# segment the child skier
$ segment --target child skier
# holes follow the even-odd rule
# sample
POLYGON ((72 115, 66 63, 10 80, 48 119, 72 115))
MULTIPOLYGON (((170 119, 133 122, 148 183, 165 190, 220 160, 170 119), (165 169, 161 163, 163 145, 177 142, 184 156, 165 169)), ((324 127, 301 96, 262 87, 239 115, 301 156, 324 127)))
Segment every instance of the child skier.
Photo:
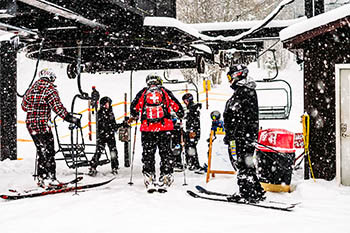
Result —
POLYGON ((119 166, 118 155, 116 144, 115 133, 123 124, 117 124, 113 113, 112 106, 112 100, 106 96, 100 99, 100 108, 97 113, 97 138, 96 152, 91 161, 91 165, 89 175, 96 176, 97 172, 96 168, 99 164, 99 160, 105 148, 106 142, 110 151, 111 164, 112 172, 115 176, 118 172, 117 171, 119 166))
POLYGON ((193 95, 187 92, 182 98, 185 104, 187 109, 185 117, 186 123, 186 129, 184 134, 185 146, 186 162, 188 166, 189 170, 199 172, 201 172, 202 168, 199 164, 197 149, 197 145, 200 138, 200 110, 202 105, 199 103, 194 104, 193 95))

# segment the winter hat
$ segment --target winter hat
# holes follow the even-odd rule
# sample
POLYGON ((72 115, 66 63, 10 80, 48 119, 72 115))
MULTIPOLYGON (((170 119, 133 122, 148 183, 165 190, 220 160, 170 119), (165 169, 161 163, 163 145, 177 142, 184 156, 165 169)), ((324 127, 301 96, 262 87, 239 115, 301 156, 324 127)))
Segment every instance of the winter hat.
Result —
POLYGON ((100 106, 103 107, 107 102, 111 105, 112 104, 112 100, 107 96, 103 97, 100 99, 100 106))
POLYGON ((39 76, 40 80, 42 78, 46 78, 48 81, 53 82, 56 80, 56 75, 51 68, 45 68, 43 69, 39 72, 39 76))

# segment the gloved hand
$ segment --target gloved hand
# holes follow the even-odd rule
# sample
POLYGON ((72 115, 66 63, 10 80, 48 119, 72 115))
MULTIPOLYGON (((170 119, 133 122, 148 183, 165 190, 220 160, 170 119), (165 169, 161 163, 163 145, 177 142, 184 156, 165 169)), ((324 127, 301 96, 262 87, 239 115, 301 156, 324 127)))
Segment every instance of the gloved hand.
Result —
POLYGON ((138 117, 130 117, 128 121, 126 122, 130 125, 133 121, 137 121, 138 119, 138 117))
POLYGON ((196 133, 192 131, 190 132, 189 133, 189 138, 192 139, 196 137, 196 133))
POLYGON ((74 123, 70 123, 68 128, 70 129, 68 130, 73 130, 77 127, 74 123))
POLYGON ((75 125, 76 127, 81 128, 81 123, 79 118, 75 117, 70 113, 69 114, 68 113, 64 119, 66 121, 71 123, 75 125))
POLYGON ((178 118, 182 119, 184 116, 184 111, 178 110, 180 111, 176 112, 176 114, 178 117, 178 118))
POLYGON ((131 126, 127 123, 129 122, 124 120, 122 124, 122 127, 129 127, 131 126))

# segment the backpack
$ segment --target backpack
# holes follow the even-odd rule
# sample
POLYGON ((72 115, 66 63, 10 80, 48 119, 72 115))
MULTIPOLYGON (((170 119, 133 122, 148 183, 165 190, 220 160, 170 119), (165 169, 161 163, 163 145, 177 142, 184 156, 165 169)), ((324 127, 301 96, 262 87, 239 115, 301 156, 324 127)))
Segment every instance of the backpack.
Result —
POLYGON ((148 119, 147 120, 148 125, 151 121, 153 123, 156 122, 164 122, 164 118, 168 115, 166 104, 167 103, 165 95, 163 91, 160 87, 156 86, 149 88, 145 91, 144 96, 144 100, 143 113, 144 119, 148 119))

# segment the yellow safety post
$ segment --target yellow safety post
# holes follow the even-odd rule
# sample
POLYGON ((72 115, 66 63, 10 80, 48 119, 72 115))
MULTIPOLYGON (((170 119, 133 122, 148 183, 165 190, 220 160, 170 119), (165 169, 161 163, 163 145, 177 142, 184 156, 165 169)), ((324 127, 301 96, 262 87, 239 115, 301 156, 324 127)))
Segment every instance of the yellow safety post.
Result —
POLYGON ((211 87, 210 80, 204 79, 203 82, 203 88, 206 94, 206 109, 210 108, 209 107, 208 99, 209 99, 208 95, 208 91, 212 90, 211 89, 211 87))
MULTIPOLYGON (((304 146, 305 156, 307 156, 310 169, 311 174, 314 181, 316 182, 313 171, 312 167, 311 162, 309 151, 309 132, 310 118, 308 114, 306 113, 304 113, 303 117, 302 115, 303 132, 304 142, 304 146)), ((305 167, 304 169, 306 169, 305 167)))

